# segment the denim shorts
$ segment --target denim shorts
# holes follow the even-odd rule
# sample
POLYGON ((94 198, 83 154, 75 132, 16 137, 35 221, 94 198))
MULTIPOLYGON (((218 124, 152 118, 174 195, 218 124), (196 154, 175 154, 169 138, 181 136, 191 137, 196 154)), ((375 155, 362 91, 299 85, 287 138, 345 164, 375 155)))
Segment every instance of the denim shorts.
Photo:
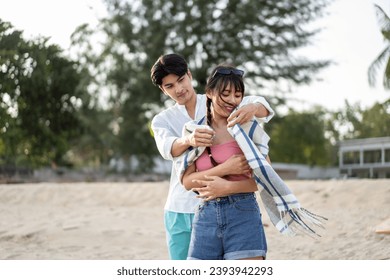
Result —
POLYGON ((263 256, 265 258, 267 250, 266 240, 259 207, 254 193, 246 193, 228 196, 201 203, 198 207, 193 222, 193 227, 189 251, 187 259, 192 260, 196 259, 209 260, 231 260, 263 256))

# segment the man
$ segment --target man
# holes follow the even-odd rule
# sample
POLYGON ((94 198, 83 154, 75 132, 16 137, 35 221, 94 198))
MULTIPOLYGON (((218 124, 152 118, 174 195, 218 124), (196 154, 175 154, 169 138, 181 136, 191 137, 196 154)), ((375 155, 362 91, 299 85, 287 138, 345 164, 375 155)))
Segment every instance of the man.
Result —
MULTIPOLYGON (((214 133, 207 129, 199 129, 187 136, 182 136, 182 129, 188 121, 199 119, 206 115, 206 95, 196 94, 192 84, 192 75, 184 58, 176 53, 160 56, 151 69, 151 78, 153 83, 160 88, 162 92, 176 102, 176 104, 156 115, 152 121, 152 128, 158 149, 163 158, 171 161, 192 146, 212 146, 214 133)), ((187 190, 181 185, 175 170, 172 165, 169 191, 165 207, 164 221, 166 230, 168 247, 171 259, 180 260, 186 259, 191 235, 191 226, 195 208, 199 201, 195 193, 187 190)), ((274 112, 263 97, 245 97, 243 101, 245 105, 229 117, 229 127, 237 123, 245 123, 255 116, 267 122, 272 118, 274 112)), ((221 176, 228 174, 237 174, 248 167, 244 157, 235 157, 224 165, 218 166, 221 176)), ((241 191, 221 188, 213 189, 208 188, 206 196, 201 190, 198 197, 212 196, 218 197, 240 192, 241 191)))

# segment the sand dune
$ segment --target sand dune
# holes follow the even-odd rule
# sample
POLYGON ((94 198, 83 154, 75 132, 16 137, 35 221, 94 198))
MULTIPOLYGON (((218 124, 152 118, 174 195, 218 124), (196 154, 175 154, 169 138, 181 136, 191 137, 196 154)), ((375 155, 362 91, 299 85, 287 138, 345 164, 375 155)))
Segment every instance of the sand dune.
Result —
MULTIPOLYGON (((168 259, 163 224, 163 210, 168 188, 168 181, 149 183, 52 183, 0 185, 0 259, 135 259, 139 260, 150 259, 168 259)), ((306 236, 286 237, 278 233, 270 223, 266 214, 263 215, 268 242, 268 259, 390 259, 390 234, 375 233, 376 226, 390 217, 390 180, 336 180, 334 181, 286 181, 305 208, 329 218, 322 238, 314 239, 306 236)))

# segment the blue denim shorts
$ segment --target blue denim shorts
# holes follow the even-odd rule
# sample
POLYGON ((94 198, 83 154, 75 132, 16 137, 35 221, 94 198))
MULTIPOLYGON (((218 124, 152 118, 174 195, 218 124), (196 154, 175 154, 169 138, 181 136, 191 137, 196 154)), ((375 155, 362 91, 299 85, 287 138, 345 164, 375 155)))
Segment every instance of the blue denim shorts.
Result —
POLYGON ((193 227, 189 251, 187 259, 192 260, 196 259, 211 260, 231 260, 262 256, 265 258, 267 250, 266 240, 259 207, 254 193, 247 193, 243 194, 237 194, 201 203, 198 207, 193 222, 193 227))

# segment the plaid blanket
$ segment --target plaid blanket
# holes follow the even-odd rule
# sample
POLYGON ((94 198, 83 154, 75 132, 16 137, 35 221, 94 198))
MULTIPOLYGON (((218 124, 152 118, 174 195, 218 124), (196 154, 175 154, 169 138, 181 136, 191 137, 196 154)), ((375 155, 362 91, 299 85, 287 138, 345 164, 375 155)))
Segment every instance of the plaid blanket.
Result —
MULTIPOLYGON (((266 160, 268 152, 268 145, 269 137, 255 118, 253 120, 243 125, 238 124, 231 128, 228 128, 229 133, 234 137, 244 154, 250 166, 253 170, 253 177, 257 184, 261 200, 272 222, 279 232, 288 235, 296 235, 299 231, 313 236, 321 236, 312 228, 317 227, 324 228, 323 223, 326 218, 312 213, 302 207, 297 199, 285 183, 266 160)), ((202 154, 205 149, 204 147, 191 147, 182 155, 174 160, 175 167, 179 175, 181 181, 185 170, 190 165, 202 154)), ((204 124, 205 117, 199 121, 187 123, 183 129, 183 134, 189 134, 198 127, 210 127, 204 124)))

